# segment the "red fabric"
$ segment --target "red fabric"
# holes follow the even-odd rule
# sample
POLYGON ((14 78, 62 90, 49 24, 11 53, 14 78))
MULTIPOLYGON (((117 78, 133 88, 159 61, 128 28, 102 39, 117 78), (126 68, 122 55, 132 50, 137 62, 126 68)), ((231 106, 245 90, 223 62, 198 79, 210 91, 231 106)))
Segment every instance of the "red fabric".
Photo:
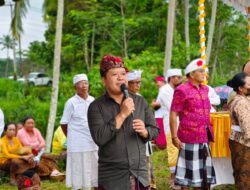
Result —
POLYGON ((197 61, 197 66, 202 66, 203 65, 203 61, 202 60, 198 60, 200 61, 197 61))
POLYGON ((100 63, 100 73, 102 77, 103 77, 108 70, 112 68, 125 68, 123 60, 119 57, 114 56, 110 55, 105 55, 102 59, 100 63))
POLYGON ((163 122, 163 118, 156 118, 156 121, 160 129, 160 132, 158 136, 155 141, 155 143, 159 149, 165 149, 167 145, 166 137, 165 135, 163 122))
POLYGON ((157 76, 156 78, 155 76, 155 81, 165 81, 165 78, 162 76, 157 76))
POLYGON ((33 149, 32 150, 32 154, 35 156, 37 156, 38 152, 37 150, 33 149))
POLYGON ((23 181, 25 182, 23 182, 25 187, 30 187, 32 185, 32 181, 28 178, 23 181))

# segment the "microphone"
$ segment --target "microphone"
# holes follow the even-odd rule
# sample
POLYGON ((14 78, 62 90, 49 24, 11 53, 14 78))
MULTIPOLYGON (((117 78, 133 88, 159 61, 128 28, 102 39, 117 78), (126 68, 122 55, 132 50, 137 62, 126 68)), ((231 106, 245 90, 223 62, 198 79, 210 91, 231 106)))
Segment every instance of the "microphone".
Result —
POLYGON ((125 83, 121 84, 120 88, 121 92, 123 92, 125 98, 128 98, 129 96, 128 90, 126 85, 124 84, 125 83))
MULTIPOLYGON (((124 84, 121 84, 120 88, 121 92, 123 92, 125 98, 128 98, 129 96, 128 90, 127 86, 123 83, 124 84)), ((134 113, 133 112, 131 113, 132 117, 134 117, 134 113)))

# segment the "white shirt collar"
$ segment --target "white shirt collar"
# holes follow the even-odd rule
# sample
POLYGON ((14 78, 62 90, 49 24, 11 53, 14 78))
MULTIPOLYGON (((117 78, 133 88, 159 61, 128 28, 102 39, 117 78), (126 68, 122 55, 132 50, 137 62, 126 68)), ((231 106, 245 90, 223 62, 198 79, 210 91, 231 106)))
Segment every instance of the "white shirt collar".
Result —
POLYGON ((84 101, 88 101, 86 102, 91 101, 89 93, 87 99, 84 99, 77 94, 75 94, 75 97, 79 100, 84 101))

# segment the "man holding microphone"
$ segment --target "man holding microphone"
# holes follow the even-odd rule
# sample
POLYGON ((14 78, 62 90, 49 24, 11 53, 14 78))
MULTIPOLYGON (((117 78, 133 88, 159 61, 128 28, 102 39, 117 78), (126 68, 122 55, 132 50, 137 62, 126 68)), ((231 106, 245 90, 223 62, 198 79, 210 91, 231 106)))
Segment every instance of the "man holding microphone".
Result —
POLYGON ((106 93, 94 101, 90 106, 88 112, 88 118, 90 131, 94 141, 99 147, 99 185, 101 189, 108 190, 125 190, 136 189, 139 187, 140 190, 148 189, 149 183, 146 162, 146 151, 145 143, 157 137, 159 130, 156 124, 153 113, 145 99, 141 96, 129 94, 127 98, 127 91, 126 87, 127 83, 127 73, 122 59, 114 56, 107 55, 101 60, 100 67, 100 72, 106 91, 106 93))

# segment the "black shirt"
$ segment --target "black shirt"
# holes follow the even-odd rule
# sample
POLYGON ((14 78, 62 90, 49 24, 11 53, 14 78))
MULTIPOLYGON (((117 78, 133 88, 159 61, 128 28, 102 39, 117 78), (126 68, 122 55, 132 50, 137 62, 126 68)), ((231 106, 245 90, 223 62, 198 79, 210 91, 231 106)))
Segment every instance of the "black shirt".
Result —
POLYGON ((134 113, 127 117, 120 129, 116 129, 115 117, 117 116, 120 111, 120 105, 106 93, 106 94, 97 99, 90 104, 88 112, 88 119, 90 131, 93 139, 99 147, 99 175, 98 180, 100 185, 107 190, 130 190, 130 185, 129 176, 133 175, 139 179, 139 180, 145 187, 149 185, 146 161, 146 148, 145 143, 149 140, 155 139, 159 133, 159 129, 157 126, 153 113, 145 99, 141 96, 129 94, 134 99, 135 109, 134 113), (145 139, 136 134, 132 126, 133 119, 140 119, 145 122, 145 126, 148 131, 149 135, 148 139, 145 139))

